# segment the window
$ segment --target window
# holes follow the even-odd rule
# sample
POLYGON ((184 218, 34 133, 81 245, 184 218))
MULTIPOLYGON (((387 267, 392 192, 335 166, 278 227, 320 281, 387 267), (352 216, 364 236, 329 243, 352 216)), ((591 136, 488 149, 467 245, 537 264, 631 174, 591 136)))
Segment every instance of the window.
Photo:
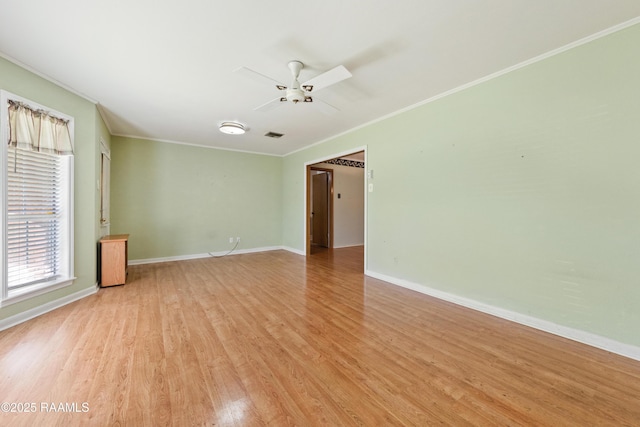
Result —
POLYGON ((4 142, 1 149, 2 207, 2 256, 0 261, 2 269, 2 305, 13 303, 44 292, 70 284, 73 278, 73 118, 51 111, 47 108, 3 91, 1 95, 1 125, 4 142))

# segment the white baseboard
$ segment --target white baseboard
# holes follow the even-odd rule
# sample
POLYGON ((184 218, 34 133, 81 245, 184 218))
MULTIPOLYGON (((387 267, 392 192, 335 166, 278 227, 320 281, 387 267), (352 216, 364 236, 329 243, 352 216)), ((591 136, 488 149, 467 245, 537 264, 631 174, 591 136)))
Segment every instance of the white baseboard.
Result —
POLYGON ((285 246, 280 248, 282 249, 299 255, 306 256, 306 252, 305 251, 296 249, 291 247, 285 246))
POLYGON ((356 243, 354 244, 350 244, 333 246, 333 249, 338 249, 342 248, 355 247, 363 246, 365 244, 363 243, 356 243))
POLYGON ((78 300, 97 293, 99 286, 96 282, 95 286, 86 288, 74 293, 20 313, 0 320, 0 331, 24 322, 78 300))
MULTIPOLYGON (((301 250, 286 246, 280 248, 299 255, 306 256, 306 252, 303 250, 301 250)), ((362 246, 365 244, 352 244, 354 245, 334 246, 333 249, 338 249, 350 247, 355 247, 362 246)))
POLYGON ((271 246, 269 247, 264 247, 233 250, 232 252, 226 251, 215 252, 196 254, 168 257, 144 259, 132 260, 128 260, 128 265, 137 265, 168 262, 189 260, 213 257, 229 256, 243 254, 263 252, 278 250, 288 250, 287 248, 280 246, 271 246))
POLYGON ((627 344, 584 331, 556 324, 552 322, 508 310, 442 291, 405 280, 366 270, 366 275, 395 285, 409 289, 446 301, 468 308, 521 324, 594 347, 640 361, 640 347, 627 344))

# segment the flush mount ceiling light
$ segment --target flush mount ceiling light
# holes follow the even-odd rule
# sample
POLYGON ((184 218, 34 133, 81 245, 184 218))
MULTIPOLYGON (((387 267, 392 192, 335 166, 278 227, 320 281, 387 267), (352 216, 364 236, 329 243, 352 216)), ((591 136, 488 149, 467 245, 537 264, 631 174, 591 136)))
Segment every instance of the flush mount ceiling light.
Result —
POLYGON ((242 124, 234 122, 224 122, 220 124, 219 129, 222 132, 226 134, 230 134, 234 135, 243 134, 245 133, 245 128, 242 124))

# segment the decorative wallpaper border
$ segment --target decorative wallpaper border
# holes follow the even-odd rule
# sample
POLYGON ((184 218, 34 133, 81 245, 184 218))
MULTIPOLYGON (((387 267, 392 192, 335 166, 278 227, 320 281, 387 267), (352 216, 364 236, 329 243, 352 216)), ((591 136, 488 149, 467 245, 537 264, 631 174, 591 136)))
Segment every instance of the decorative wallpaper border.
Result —
POLYGON ((328 160, 322 163, 339 165, 344 166, 361 168, 365 168, 365 163, 360 161, 346 159, 338 158, 339 159, 334 159, 328 160))

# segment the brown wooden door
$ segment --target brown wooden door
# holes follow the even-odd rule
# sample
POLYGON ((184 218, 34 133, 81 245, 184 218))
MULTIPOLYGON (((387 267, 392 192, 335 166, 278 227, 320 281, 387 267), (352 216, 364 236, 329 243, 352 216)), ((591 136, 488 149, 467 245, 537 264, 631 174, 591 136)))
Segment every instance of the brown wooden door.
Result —
POLYGON ((329 247, 328 232, 328 198, 329 190, 328 173, 312 174, 312 244, 319 245, 325 247, 329 247))

